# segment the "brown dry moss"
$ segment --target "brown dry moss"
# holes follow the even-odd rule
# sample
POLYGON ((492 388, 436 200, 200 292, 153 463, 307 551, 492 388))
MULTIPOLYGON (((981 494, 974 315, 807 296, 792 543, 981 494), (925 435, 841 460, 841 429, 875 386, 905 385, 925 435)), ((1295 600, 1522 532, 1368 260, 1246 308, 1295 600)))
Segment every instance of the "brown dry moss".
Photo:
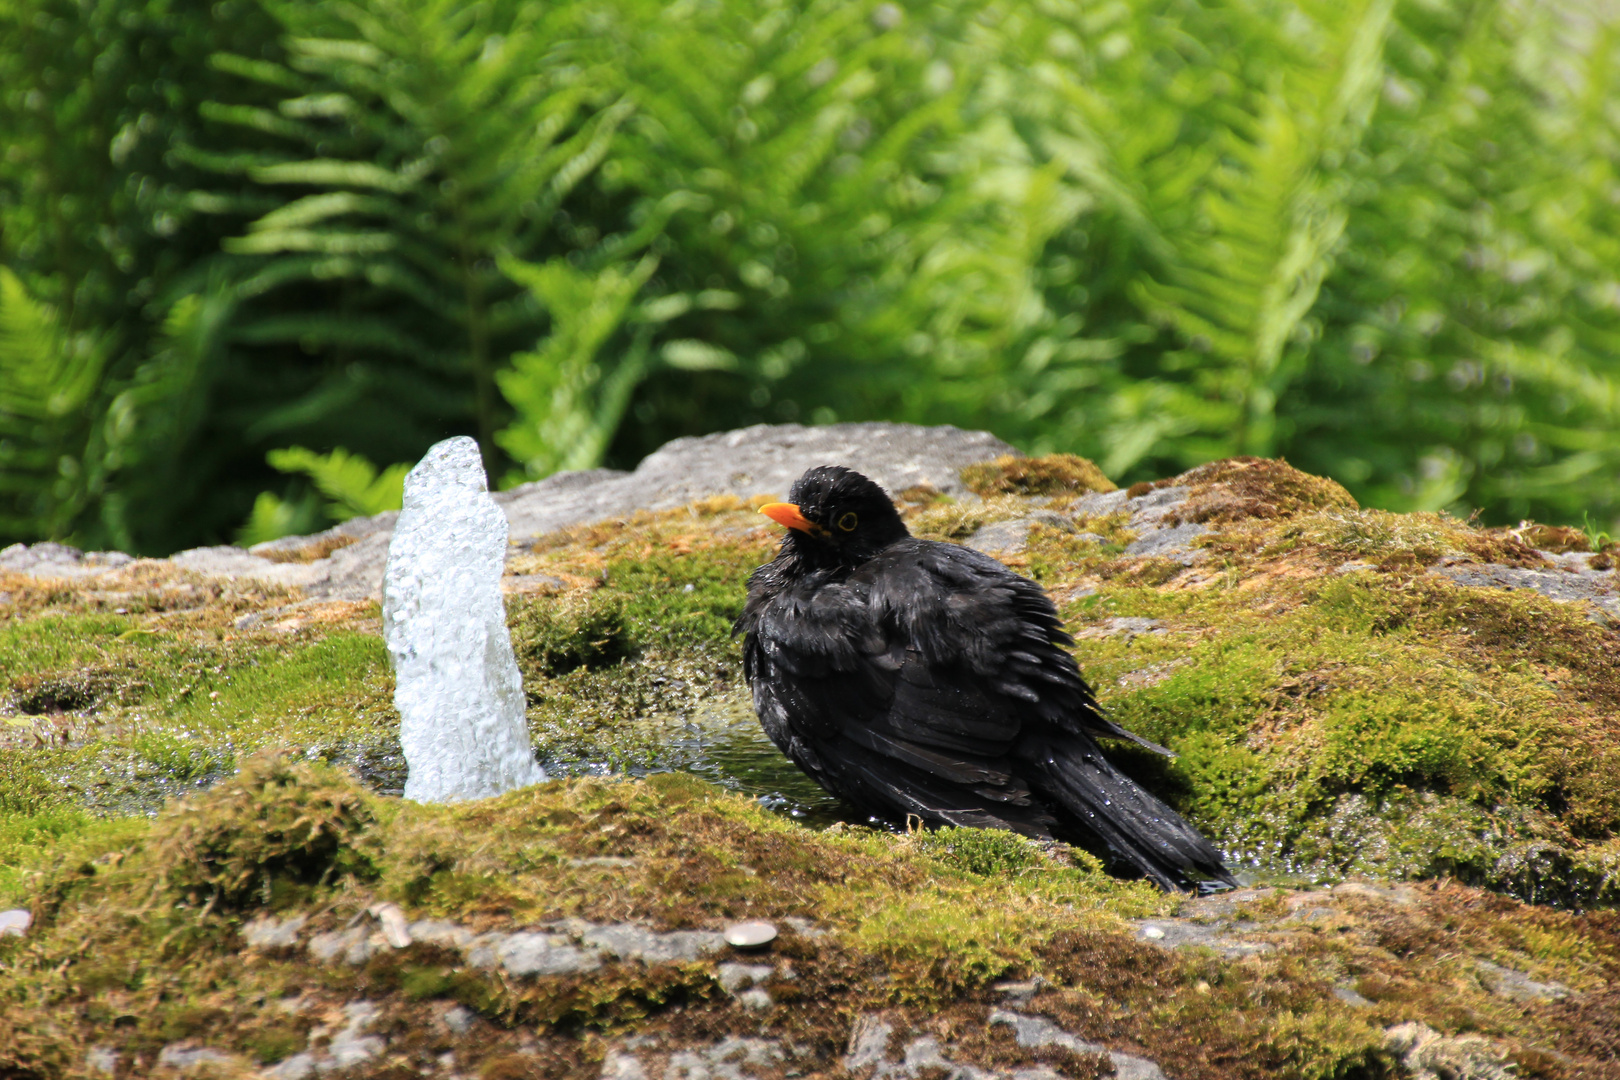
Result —
POLYGON ((1053 454, 1035 458, 1006 455, 989 462, 967 466, 961 470, 961 478, 970 490, 985 498, 1001 495, 1046 496, 1114 491, 1117 486, 1089 459, 1070 454, 1053 454))
POLYGON ((312 542, 295 547, 270 548, 256 553, 261 557, 273 562, 284 563, 310 563, 327 557, 337 551, 357 543, 359 538, 351 535, 335 534, 324 534, 312 539, 312 542))
POLYGON ((1281 460, 1239 457, 1209 463, 1175 477, 1170 483, 1192 487, 1188 501, 1178 512, 1179 520, 1208 524, 1283 518, 1310 511, 1352 511, 1358 508, 1354 498, 1340 485, 1330 479, 1303 473, 1281 460))

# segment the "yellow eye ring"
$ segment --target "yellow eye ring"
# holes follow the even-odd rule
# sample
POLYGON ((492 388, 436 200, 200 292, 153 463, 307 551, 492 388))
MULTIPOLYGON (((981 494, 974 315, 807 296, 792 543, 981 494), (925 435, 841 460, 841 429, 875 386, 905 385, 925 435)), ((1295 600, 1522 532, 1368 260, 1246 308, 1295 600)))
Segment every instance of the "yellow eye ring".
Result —
POLYGON ((857 515, 852 512, 847 512, 839 518, 837 524, 840 529, 846 532, 853 531, 856 527, 858 523, 857 515))

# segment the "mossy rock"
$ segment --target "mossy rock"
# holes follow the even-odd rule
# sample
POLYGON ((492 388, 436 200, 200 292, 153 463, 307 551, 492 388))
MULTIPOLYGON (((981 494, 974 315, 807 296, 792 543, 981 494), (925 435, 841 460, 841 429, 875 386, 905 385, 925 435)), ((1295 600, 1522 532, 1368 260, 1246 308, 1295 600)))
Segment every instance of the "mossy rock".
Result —
POLYGON ((103 1046, 127 1073, 203 1040, 246 1070, 345 1037, 344 1004, 378 1003, 370 1028, 399 1060, 369 1059, 357 1075, 427 1074, 447 1052, 464 1075, 598 1075, 615 1053, 638 1053, 653 1072, 732 1037, 775 1040, 758 1070, 836 1071, 857 1017, 880 1017, 899 1041, 933 1038, 949 1060, 1004 1071, 1044 1063, 1089 1076, 1111 1067, 1093 1054, 1025 1047, 987 1018, 1014 996, 1079 1039, 1155 1060, 1172 1076, 1396 1076, 1407 1052, 1383 1030, 1413 1020, 1443 1034, 1474 1030, 1522 1076, 1612 1075, 1620 853, 1620 574, 1560 532, 1480 529, 1444 516, 1360 509, 1341 487, 1278 462, 1234 458, 1126 492, 1036 460, 1015 480, 1002 462, 986 467, 982 502, 905 498, 902 510, 919 534, 958 539, 997 519, 1033 520, 1027 546, 1006 561, 1048 587, 1076 637, 1075 653, 1103 703, 1123 724, 1178 751, 1173 762, 1115 747, 1118 761, 1221 843, 1252 888, 1229 910, 1107 879, 1084 852, 1047 851, 998 833, 876 833, 818 792, 764 740, 749 712, 732 628, 750 568, 770 557, 779 531, 735 497, 545 535, 509 559, 509 614, 538 753, 557 781, 497 800, 446 809, 404 805, 392 687, 375 604, 307 601, 293 590, 206 579, 148 561, 76 583, 0 575, 0 905, 28 905, 36 926, 0 946, 10 982, 0 1037, 0 1076, 69 1076, 103 1046), (486 934, 579 920, 666 932, 712 930, 735 918, 807 919, 769 954, 796 974, 767 982, 774 1005, 756 1013, 722 983, 721 958, 650 964, 606 960, 590 972, 512 980, 444 946, 418 942, 350 965, 312 960, 311 937, 374 926, 382 904, 486 934), (244 949, 243 928, 262 917, 307 919, 293 947, 244 949), (1180 540, 1166 555, 1130 555, 1132 545, 1171 529, 1180 540), (442 1019, 453 1001, 475 1018, 464 1036, 442 1019), (769 1056, 791 1043, 806 1054, 790 1065, 769 1056), (1328 889, 1348 879, 1421 883, 1328 889))
POLYGON ((1089 459, 1070 454, 1053 454, 1040 457, 1003 456, 992 461, 966 467, 961 472, 962 480, 972 492, 986 498, 1001 495, 1050 496, 1064 494, 1114 491, 1117 486, 1089 459))
POLYGON ((1620 921, 1526 905, 1454 884, 1390 887, 1349 883, 1332 890, 1248 889, 1209 900, 1175 898, 1103 875, 1092 861, 976 829, 902 835, 848 826, 816 832, 687 775, 559 780, 490 800, 450 806, 421 806, 367 792, 339 770, 270 756, 165 818, 93 829, 57 846, 30 876, 34 923, 26 937, 1 939, 0 1067, 10 1076, 68 1077, 92 1059, 131 1076, 190 1061, 230 1076, 306 1056, 354 1075, 579 1076, 635 1066, 676 1074, 738 1053, 743 1075, 840 1074, 850 1043, 885 1027, 887 1058, 928 1056, 1001 1073, 1046 1064, 1072 1075, 1106 1075, 1113 1054, 1154 1062, 1175 1077, 1402 1076, 1397 1024, 1432 1033, 1465 1029, 1476 1057, 1543 1076, 1604 1076, 1620 967, 1620 921), (772 920, 783 932, 766 953, 727 953, 718 944, 638 959, 603 940, 689 943, 736 919, 772 920), (1016 1023, 1042 1023, 1093 1050, 1023 1045, 1012 1037, 1016 1023), (269 881, 215 904, 219 849, 233 852, 228 881, 269 881), (266 832, 265 823, 303 820, 310 812, 331 827, 266 832), (522 960, 548 948, 549 966, 522 960))

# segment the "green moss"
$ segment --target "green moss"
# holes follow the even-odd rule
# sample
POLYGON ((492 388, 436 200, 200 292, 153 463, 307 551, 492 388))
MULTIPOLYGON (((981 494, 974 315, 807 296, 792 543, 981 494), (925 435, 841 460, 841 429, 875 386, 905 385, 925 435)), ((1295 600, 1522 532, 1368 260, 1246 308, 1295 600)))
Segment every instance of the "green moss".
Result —
POLYGON ((1022 874, 1048 864, 1049 860, 1035 843, 1017 834, 999 830, 948 827, 915 832, 911 839, 913 848, 959 870, 982 876, 1002 876, 1022 874))
POLYGON ((270 755, 248 761, 233 780, 167 810, 155 827, 151 843, 157 863, 165 868, 163 885, 190 903, 236 909, 268 903, 279 894, 285 896, 303 886, 324 886, 345 877, 367 879, 376 875, 372 856, 361 849, 360 840, 375 818, 352 781, 327 767, 270 755))
POLYGON ((973 503, 943 503, 932 505, 911 515, 907 522, 912 534, 925 539, 963 541, 987 524, 1027 517, 1033 505, 1028 499, 1011 495, 998 495, 973 503))
POLYGON ((508 618, 515 652, 520 665, 538 676, 555 677, 581 668, 593 670, 608 667, 625 659, 634 648, 621 597, 616 593, 593 593, 577 600, 518 598, 508 603, 508 618))
POLYGON ((858 828, 813 833, 687 776, 553 783, 474 803, 430 807, 373 796, 331 769, 259 759, 242 774, 110 844, 77 843, 43 868, 32 901, 40 920, 28 939, 0 942, 8 973, 0 1019, 0 1068, 54 1075, 81 1061, 91 1043, 150 1058, 168 1040, 203 1036, 267 1064, 301 1048, 310 1023, 264 1006, 297 990, 330 1011, 360 995, 381 1003, 397 1036, 428 1024, 425 1002, 451 997, 497 1025, 457 1051, 465 1072, 516 1067, 501 1029, 521 1025, 578 1069, 591 1029, 662 1031, 665 1040, 712 1039, 740 1030, 824 1041, 835 1059, 853 1013, 886 1008, 891 1017, 951 1016, 965 1004, 968 1028, 980 1030, 994 980, 1032 975, 1046 980, 1034 1007, 1086 1037, 1139 1048, 1175 1075, 1235 1077, 1379 1075, 1382 1028, 1400 1018, 1470 1028, 1500 1039, 1545 1039, 1542 1022, 1463 977, 1478 956, 1583 988, 1620 976, 1620 942, 1595 923, 1454 889, 1405 907, 1323 894, 1315 903, 1337 905, 1320 932, 1288 921, 1295 908, 1276 895, 1243 906, 1245 926, 1278 933, 1276 951, 1230 965, 1209 954, 1165 951, 1137 940, 1122 919, 1168 916, 1181 901, 1053 859, 1019 838, 967 829, 897 836, 858 828), (808 916, 826 932, 817 940, 787 933, 778 956, 792 961, 796 980, 774 990, 789 1009, 740 1019, 706 964, 613 964, 585 975, 515 981, 469 967, 422 943, 377 955, 365 968, 314 967, 300 957, 243 956, 237 930, 262 900, 250 881, 265 874, 302 882, 294 901, 315 929, 339 927, 378 899, 404 903, 410 917, 444 916, 473 926, 522 926, 570 915, 674 928, 748 917, 808 916), (1334 999, 1331 979, 1350 979, 1376 1002, 1361 1014, 1334 999), (366 873, 333 871, 343 858, 364 858, 366 873), (624 860, 609 867, 588 860, 603 854, 624 860))
POLYGON ((125 637, 137 627, 134 621, 125 617, 100 615, 80 616, 47 615, 29 620, 9 620, 0 625, 0 672, 9 690, 20 679, 37 672, 94 666, 138 650, 143 643, 139 636, 125 637))
POLYGON ((1570 831, 1611 837, 1620 826, 1612 793, 1620 783, 1620 755, 1592 740, 1614 684, 1615 665, 1597 639, 1603 632, 1569 609, 1538 597, 1478 592, 1433 580, 1396 590, 1375 576, 1350 574, 1319 580, 1279 579, 1268 586, 1175 593, 1140 587, 1109 587, 1070 613, 1083 631, 1076 652, 1114 718, 1181 753, 1168 770, 1143 761, 1139 772, 1243 858, 1279 869, 1420 876, 1444 872, 1541 897, 1566 887, 1565 900, 1614 899, 1620 887, 1611 858, 1570 831), (1165 634, 1087 638, 1082 629, 1115 615, 1148 616, 1164 622, 1165 634), (1540 844, 1547 874, 1541 877, 1510 857, 1516 844, 1540 844), (1585 705, 1545 678, 1548 668, 1560 670, 1564 684, 1582 686, 1585 705), (1481 643, 1499 633, 1514 638, 1515 646, 1481 643), (1573 744, 1590 748, 1578 756, 1559 750, 1573 744))

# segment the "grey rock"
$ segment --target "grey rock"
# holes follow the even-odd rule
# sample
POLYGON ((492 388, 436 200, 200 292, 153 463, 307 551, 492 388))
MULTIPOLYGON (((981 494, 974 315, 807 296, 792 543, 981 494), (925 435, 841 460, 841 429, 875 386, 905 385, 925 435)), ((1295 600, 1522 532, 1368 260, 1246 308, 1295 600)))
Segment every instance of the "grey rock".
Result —
MULTIPOLYGON (((901 1048, 898 1060, 889 1057, 894 1028, 877 1014, 862 1014, 856 1018, 842 1064, 850 1074, 874 1080, 893 1078, 940 1080, 994 1080, 997 1074, 951 1059, 934 1036, 922 1036, 912 1039, 901 1048)), ((1019 1074, 1019 1080, 1058 1080, 1052 1070, 1032 1069, 1019 1074)))
POLYGON ((774 1067, 786 1059, 785 1050, 779 1042, 771 1039, 728 1037, 708 1047, 671 1054, 664 1080, 752 1080, 760 1074, 754 1069, 775 1071, 774 1067))
MULTIPOLYGON (((366 536, 355 544, 334 551, 325 558, 309 564, 311 578, 303 587, 303 592, 310 598, 328 600, 380 600, 387 556, 392 534, 392 527, 366 536)), ((385 516, 392 520, 398 515, 391 513, 385 516)))
POLYGON ((310 565, 297 563, 279 563, 253 555, 240 548, 228 546, 217 546, 186 550, 173 555, 166 561, 175 568, 208 577, 231 580, 248 579, 271 584, 298 586, 312 583, 320 573, 310 565))
POLYGON ((786 916, 779 920, 793 929, 796 934, 814 940, 826 936, 827 931, 816 926, 811 920, 798 916, 786 916))
POLYGON ((330 1064, 325 1061, 320 1062, 321 1071, 348 1068, 361 1063, 381 1053, 387 1044, 381 1037, 363 1034, 364 1030, 376 1017, 379 1011, 378 1006, 373 1002, 362 1000, 347 1004, 344 1009, 348 1024, 333 1037, 327 1048, 330 1064))
POLYGON ((1542 982, 1531 979, 1527 974, 1486 961, 1475 961, 1486 987, 1497 995, 1519 1002, 1545 1002, 1559 1000, 1570 995, 1570 988, 1555 982, 1542 982))
POLYGON ((34 545, 14 544, 0 550, 0 569, 18 572, 41 578, 78 578, 95 576, 123 567, 134 561, 133 556, 120 552, 84 552, 79 549, 53 542, 43 542, 34 545))
POLYGON ((1365 1008, 1374 1006, 1374 1002, 1359 993, 1352 988, 1343 986, 1335 986, 1333 990, 1334 996, 1344 1003, 1356 1008, 1365 1008))
MULTIPOLYGON (((629 515, 636 511, 674 508, 708 496, 768 494, 780 498, 804 470, 817 464, 844 464, 864 473, 895 494, 922 483, 962 500, 975 498, 960 481, 959 472, 964 466, 1019 451, 988 434, 954 428, 875 423, 804 427, 797 425, 759 426, 708 436, 675 440, 650 455, 632 472, 598 469, 559 474, 491 496, 507 514, 512 539, 519 544, 570 526, 629 515)), ((355 520, 322 534, 273 541, 279 551, 297 551, 335 535, 359 537, 359 541, 311 564, 304 594, 325 599, 359 599, 379 597, 387 543, 396 522, 393 513, 355 520)))
POLYGON ((310 954, 320 961, 328 963, 341 959, 353 965, 363 964, 382 947, 381 941, 373 941, 371 928, 364 926, 357 926, 344 930, 316 934, 310 940, 307 947, 310 954))
POLYGON ((1125 489, 1118 489, 1110 492, 1091 492, 1083 495, 1068 505, 1068 513, 1076 520, 1111 515, 1127 508, 1127 504, 1130 500, 1125 489))
POLYGON ((510 935, 498 932, 493 932, 475 936, 462 947, 468 964, 476 968, 487 969, 498 967, 501 961, 500 950, 510 935))
POLYGON ((272 1080, 306 1080, 320 1071, 318 1058, 312 1052, 304 1051, 292 1055, 261 1071, 261 1075, 272 1080))
POLYGON ((1076 1053, 1091 1054, 1106 1057, 1111 1063, 1118 1080, 1165 1080, 1164 1074, 1156 1063, 1141 1057, 1111 1050, 1105 1046, 1078 1039, 1046 1018, 1000 1009, 991 1012, 988 1024, 1005 1024, 1013 1027, 1015 1039, 1021 1047, 1036 1048, 1054 1045, 1066 1048, 1076 1053))
POLYGON ((464 1035, 471 1029, 476 1018, 472 1011, 459 1004, 453 1004, 444 1010, 440 1017, 446 1028, 455 1034, 464 1035))
POLYGON ((1040 525, 1071 533, 1075 532, 1075 526, 1070 519, 1054 511, 1036 510, 1022 518, 994 523, 982 527, 964 542, 965 546, 987 553, 1016 553, 1025 550, 1033 526, 1040 525))
POLYGON ((621 1050, 609 1051, 604 1059, 602 1070, 600 1074, 601 1080, 647 1080, 647 1072, 639 1058, 632 1054, 621 1050))
POLYGON ((297 947, 301 930, 307 921, 307 915, 299 914, 283 920, 267 915, 259 917, 241 928, 242 940, 251 947, 262 949, 276 949, 297 947))
POLYGON ((1175 513, 1189 498, 1192 488, 1182 485, 1172 485, 1153 489, 1135 498, 1128 499, 1124 505, 1131 515, 1131 526, 1138 529, 1161 524, 1163 519, 1175 513))
POLYGON ((736 996, 739 1003, 748 1009, 758 1011, 770 1008, 774 1003, 768 991, 759 987, 754 987, 743 991, 736 996))
POLYGON ((1385 1030, 1385 1046, 1400 1057, 1401 1063, 1415 1080, 1511 1080, 1514 1067, 1505 1055, 1490 1040, 1478 1035, 1443 1036, 1425 1024, 1414 1021, 1393 1026, 1385 1030))
POLYGON ((367 538, 375 534, 391 532, 398 515, 398 511, 389 511, 375 516, 353 518, 322 532, 305 536, 289 536, 253 545, 247 549, 249 554, 265 558, 275 555, 296 555, 329 542, 346 540, 352 542, 367 538))
POLYGON ((402 911, 397 904, 389 903, 379 903, 368 908, 368 914, 378 920, 384 940, 390 947, 397 949, 404 948, 410 945, 412 941, 407 922, 402 911))
POLYGON ((88 1072, 112 1075, 116 1074, 119 1058, 118 1052, 111 1047, 99 1046, 90 1048, 87 1053, 85 1067, 88 1072))
POLYGON ((473 932, 452 922, 440 920, 419 920, 409 924, 407 929, 412 940, 449 948, 463 949, 475 936, 473 932))
POLYGON ((228 1065, 234 1062, 235 1058, 227 1053, 207 1047, 195 1047, 176 1043, 164 1046, 160 1051, 157 1061, 158 1065, 181 1071, 187 1071, 206 1065, 228 1065))
POLYGON ((717 964, 716 973, 717 981, 728 994, 734 995, 743 989, 765 981, 773 974, 774 968, 770 965, 753 965, 730 962, 717 964))
POLYGON ((11 936, 24 936, 32 923, 32 917, 30 909, 12 909, 0 912, 0 937, 11 936))
POLYGON ((514 538, 525 539, 578 523, 621 516, 639 509, 675 508, 704 497, 729 494, 743 498, 760 493, 784 498, 791 483, 808 468, 825 464, 842 464, 863 473, 894 494, 924 483, 954 498, 972 497, 958 475, 962 467, 1019 451, 988 433, 890 423, 855 423, 812 427, 796 425, 761 425, 713 435, 673 440, 643 460, 632 474, 597 470, 583 479, 555 477, 508 491, 505 502, 514 538))
POLYGON ((1193 541, 1210 531, 1207 526, 1196 523, 1188 523, 1168 528, 1153 528, 1140 533, 1137 539, 1126 545, 1124 553, 1131 556, 1168 558, 1187 564, 1197 561, 1204 554, 1191 546, 1193 541))
POLYGON ((1571 562, 1554 569, 1532 569, 1493 564, 1440 564, 1433 571, 1461 585, 1484 588, 1528 589, 1555 601, 1566 602, 1589 602, 1596 609, 1590 617, 1604 624, 1620 619, 1620 575, 1591 569, 1571 562))
MULTIPOLYGON (((898 1074, 910 1077, 943 1077, 947 1080, 993 1080, 994 1074, 983 1071, 974 1066, 953 1062, 943 1054, 936 1038, 928 1035, 911 1040, 904 1048, 900 1068, 888 1071, 890 1075, 898 1074)), ((886 1070, 878 1070, 881 1075, 886 1070)))
POLYGON ((1191 546, 1192 542, 1210 530, 1198 523, 1172 524, 1168 521, 1189 497, 1191 488, 1180 484, 1151 490, 1135 498, 1129 498, 1125 490, 1088 494, 1070 505, 1069 512, 1077 520, 1123 512, 1129 513, 1129 526, 1138 536, 1125 547, 1125 555, 1166 558, 1188 565, 1203 559, 1205 553, 1191 546))
POLYGON ((486 491, 482 461, 475 440, 461 436, 435 445, 405 479, 403 504, 389 548, 383 599, 384 633, 395 671, 395 704, 401 715, 401 745, 409 768, 404 797, 421 802, 444 802, 487 797, 547 779, 534 758, 529 738, 521 679, 512 652, 500 582, 507 548, 507 521, 486 491))
POLYGON ((594 970, 602 965, 596 951, 584 951, 562 939, 540 933, 517 933, 509 935, 496 947, 495 954, 501 967, 510 974, 520 976, 561 975, 594 970))
POLYGON ((725 946, 723 935, 712 931, 677 931, 660 934, 633 924, 620 924, 588 930, 583 936, 584 944, 623 959, 637 959, 648 963, 697 961, 720 950, 725 946))
MULTIPOLYGON (((804 470, 818 464, 845 464, 866 474, 895 494, 921 484, 961 499, 977 498, 961 483, 959 471, 967 465, 1020 452, 987 433, 901 424, 859 423, 816 427, 763 425, 707 436, 675 440, 647 457, 633 472, 598 469, 560 474, 490 496, 508 516, 511 537, 520 544, 562 528, 648 510, 672 508, 709 496, 770 494, 779 498, 804 470)), ((251 580, 300 588, 307 598, 319 600, 381 599, 389 545, 400 515, 393 512, 352 520, 318 534, 277 539, 245 550, 229 547, 195 549, 172 557, 170 565, 204 576, 251 580), (265 556, 295 555, 337 538, 356 541, 308 563, 275 561, 265 556)), ((59 544, 12 545, 0 551, 0 567, 43 577, 81 577, 108 572, 133 561, 123 553, 87 553, 59 544)))
POLYGON ((860 1014, 856 1018, 852 1028, 843 1064, 846 1070, 853 1073, 883 1065, 888 1058, 890 1042, 893 1034, 893 1026, 875 1014, 860 1014))
POLYGON ((1137 924, 1137 938, 1165 948, 1192 947, 1206 947, 1229 959, 1271 951, 1274 947, 1271 943, 1245 941, 1231 933, 1229 924, 1222 921, 1199 923, 1176 919, 1158 919, 1137 924))

